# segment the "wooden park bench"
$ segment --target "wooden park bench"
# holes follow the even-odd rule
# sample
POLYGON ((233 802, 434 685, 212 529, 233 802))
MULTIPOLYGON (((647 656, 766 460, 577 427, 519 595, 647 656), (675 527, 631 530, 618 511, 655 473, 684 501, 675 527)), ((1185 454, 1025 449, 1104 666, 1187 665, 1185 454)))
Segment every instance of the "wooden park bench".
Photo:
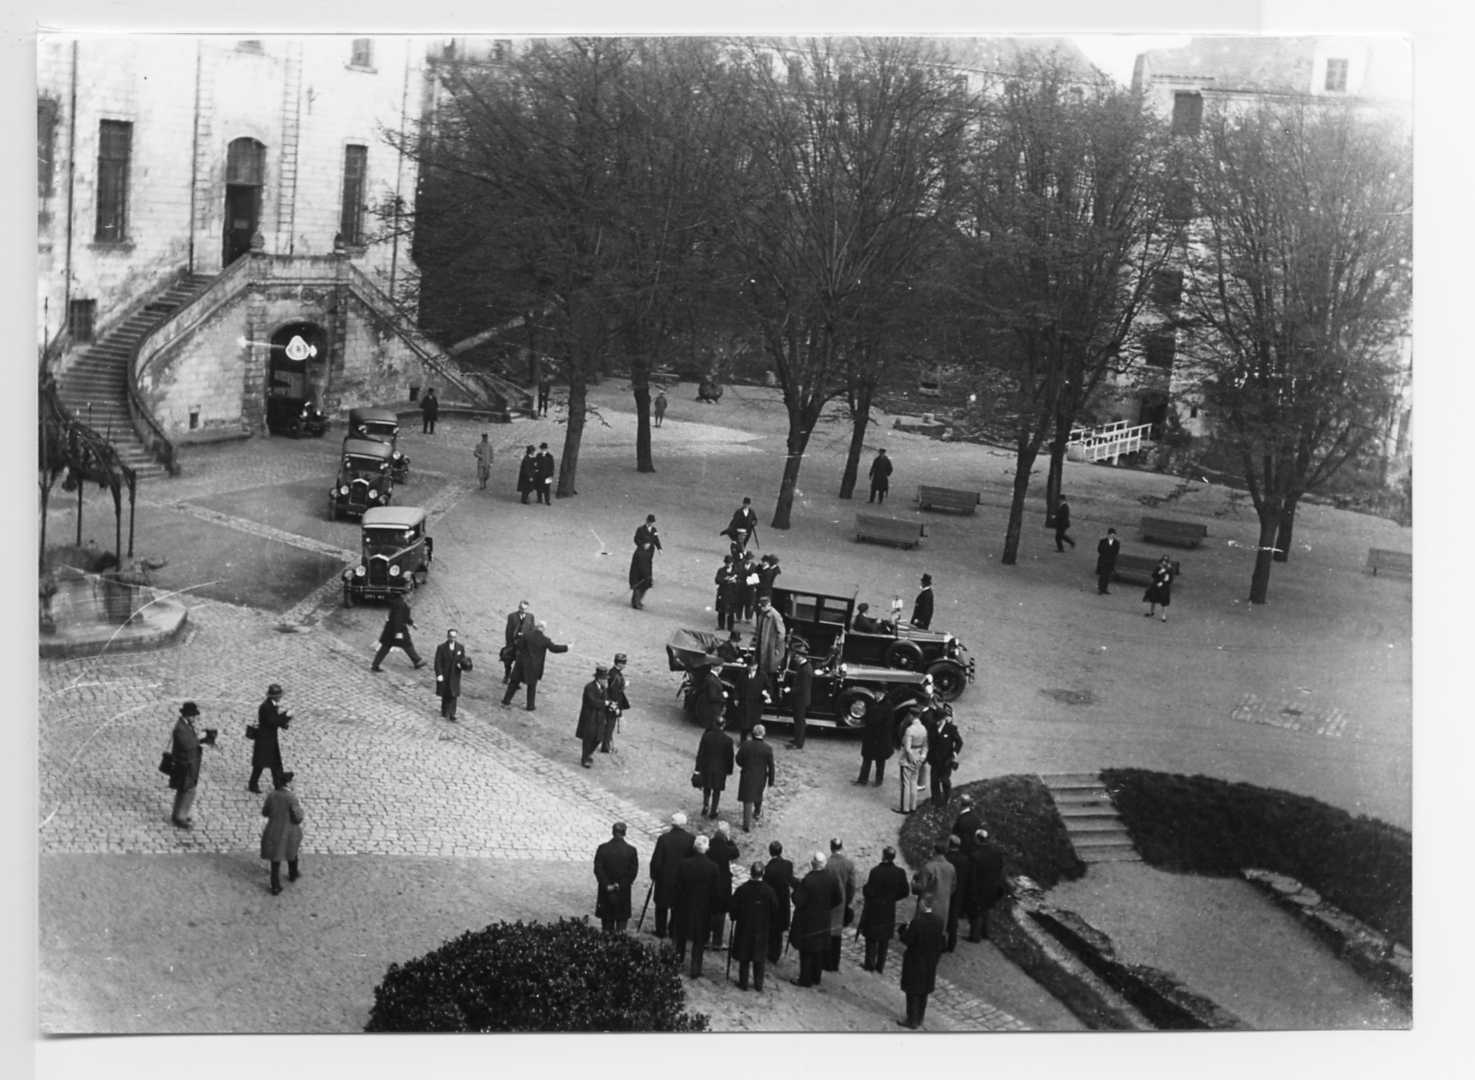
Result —
POLYGON ((856 540, 861 541, 870 541, 910 548, 917 546, 925 535, 925 526, 922 522, 862 512, 856 514, 856 540))
POLYGON ((1380 570, 1411 577, 1412 573, 1412 553, 1387 549, 1369 548, 1366 569, 1376 576, 1380 570))
POLYGON ((1197 547, 1207 536, 1207 526, 1203 524, 1148 516, 1144 516, 1141 520, 1140 529, 1144 540, 1161 542, 1183 547, 1197 547))
POLYGON ((981 500, 981 493, 974 491, 969 491, 929 485, 918 485, 916 500, 918 508, 943 510, 965 514, 973 514, 981 500))
MULTIPOLYGON (((1119 553, 1114 567, 1113 580, 1147 586, 1151 584, 1152 576, 1159 559, 1153 556, 1119 553)), ((1180 563, 1174 559, 1170 564, 1174 578, 1174 585, 1176 588, 1182 572, 1180 563)))

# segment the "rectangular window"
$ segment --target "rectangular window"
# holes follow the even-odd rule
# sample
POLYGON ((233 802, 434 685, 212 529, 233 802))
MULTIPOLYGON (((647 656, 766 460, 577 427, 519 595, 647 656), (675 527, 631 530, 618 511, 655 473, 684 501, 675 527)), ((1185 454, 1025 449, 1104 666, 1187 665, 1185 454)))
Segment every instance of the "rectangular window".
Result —
POLYGON ((349 66, 357 68, 371 68, 373 63, 372 50, 372 41, 368 38, 356 38, 352 40, 349 66))
POLYGON ((1338 93, 1347 92, 1348 59, 1334 59, 1327 60, 1324 88, 1327 92, 1334 92, 1338 93))
POLYGON ((1171 130, 1172 135, 1196 136, 1199 132, 1202 118, 1203 100, 1201 94, 1194 92, 1176 92, 1174 96, 1171 130))
POLYGON ((93 340, 95 323, 96 301, 92 299, 74 299, 70 301, 68 312, 68 321, 73 341, 78 344, 89 343, 93 340))
POLYGON ((1175 352, 1175 335, 1171 330, 1154 332, 1146 341, 1145 361, 1148 366, 1169 369, 1173 367, 1175 352))
POLYGON ((95 241, 107 243, 118 243, 127 240, 128 195, 132 126, 131 122, 103 120, 100 124, 100 138, 98 156, 95 241))
POLYGON ((263 42, 259 39, 242 39, 237 42, 236 51, 258 55, 264 55, 263 42))
POLYGON ((1182 270, 1164 269, 1156 272, 1152 280, 1151 293, 1153 303, 1162 308, 1172 308, 1177 306, 1181 300, 1184 277, 1182 270))
POLYGON ((1193 217, 1194 207, 1194 186, 1186 180, 1176 180, 1169 183, 1165 211, 1169 220, 1180 222, 1188 221, 1193 217))
POLYGON ((57 101, 50 98, 42 97, 37 100, 37 191, 40 198, 53 194, 54 176, 54 155, 56 128, 59 108, 57 101))
POLYGON ((359 245, 363 243, 363 218, 367 156, 367 147, 362 145, 350 145, 345 148, 344 171, 340 231, 343 242, 349 245, 359 245))

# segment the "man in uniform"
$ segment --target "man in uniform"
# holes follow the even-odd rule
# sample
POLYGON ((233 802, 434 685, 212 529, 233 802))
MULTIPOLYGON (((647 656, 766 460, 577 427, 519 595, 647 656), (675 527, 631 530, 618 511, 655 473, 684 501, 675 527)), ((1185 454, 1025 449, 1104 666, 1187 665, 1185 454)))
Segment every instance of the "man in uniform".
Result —
POLYGON ((735 761, 740 770, 738 796, 743 808, 743 830, 749 833, 753 821, 761 818, 763 797, 766 788, 774 783, 774 763, 772 747, 764 740, 765 730, 763 724, 756 724, 752 729, 752 739, 745 741, 737 751, 735 761))
POLYGON ((603 734, 605 722, 610 710, 607 698, 607 686, 609 670, 606 665, 600 664, 595 669, 594 678, 584 687, 576 731, 576 735, 581 741, 581 765, 586 768, 592 767, 593 755, 603 734))
POLYGON ((625 840, 627 828, 624 822, 615 822, 612 827, 612 837, 597 847, 594 859, 594 872, 598 886, 595 913, 605 931, 624 932, 632 911, 631 889, 638 874, 638 855, 636 849, 625 840))
POLYGON ((568 652, 569 644, 555 644, 546 634, 546 622, 536 620, 533 630, 519 638, 516 644, 516 658, 513 671, 501 704, 507 707, 519 686, 526 682, 526 711, 535 711, 536 688, 543 675, 546 656, 548 652, 559 653, 568 652))
POLYGON ((793 726, 793 736, 788 744, 790 748, 802 750, 805 743, 807 710, 811 702, 813 670, 810 658, 803 647, 796 645, 790 652, 790 676, 789 687, 793 726))
POLYGON ((437 647, 434 658, 434 668, 436 680, 436 693, 441 699, 441 717, 455 723, 457 703, 460 693, 462 672, 471 669, 471 661, 467 658, 464 646, 458 641, 458 631, 453 628, 447 630, 446 640, 437 647))
POLYGON ((393 647, 400 647, 412 661, 416 670, 427 665, 415 650, 409 631, 414 625, 409 604, 404 594, 395 594, 390 597, 388 615, 380 636, 380 647, 371 665, 371 671, 380 673, 382 661, 393 647))
POLYGON ((620 718, 624 712, 629 710, 630 704, 625 691, 626 685, 625 666, 628 659, 626 653, 615 653, 607 684, 607 698, 610 709, 607 715, 600 745, 600 752, 607 753, 613 752, 612 741, 620 718))
POLYGON ((673 900, 676 869, 692 850, 695 838, 685 827, 687 823, 686 815, 678 811, 671 816, 671 827, 656 840, 649 866, 655 909, 654 936, 664 940, 668 931, 668 919, 673 900))

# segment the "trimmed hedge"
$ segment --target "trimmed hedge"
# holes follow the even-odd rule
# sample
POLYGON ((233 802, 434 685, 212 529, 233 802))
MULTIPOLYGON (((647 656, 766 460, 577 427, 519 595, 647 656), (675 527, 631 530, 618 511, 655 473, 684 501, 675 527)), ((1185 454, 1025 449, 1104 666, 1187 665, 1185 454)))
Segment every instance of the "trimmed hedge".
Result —
POLYGON ((1192 777, 1137 769, 1107 769, 1100 774, 1141 858, 1160 869, 1223 876, 1236 875, 1243 869, 1258 868, 1289 876, 1319 893, 1328 902, 1406 946, 1412 947, 1412 841, 1408 832, 1372 818, 1357 816, 1305 796, 1197 775, 1192 777))
POLYGON ((949 834, 960 809, 960 795, 971 794, 994 843, 1004 854, 1006 875, 1027 875, 1045 890, 1063 881, 1083 877, 1086 867, 1076 854, 1049 791, 1036 775, 1014 774, 956 786, 946 808, 936 807, 929 801, 906 819, 899 832, 898 845, 909 866, 918 867, 931 855, 936 840, 949 834))
POLYGON ((404 965, 392 964, 376 992, 366 1032, 483 1032, 704 1031, 709 1020, 705 1014, 684 1012, 685 994, 675 953, 622 933, 606 933, 583 919, 563 919, 553 923, 499 923, 463 935, 404 965))

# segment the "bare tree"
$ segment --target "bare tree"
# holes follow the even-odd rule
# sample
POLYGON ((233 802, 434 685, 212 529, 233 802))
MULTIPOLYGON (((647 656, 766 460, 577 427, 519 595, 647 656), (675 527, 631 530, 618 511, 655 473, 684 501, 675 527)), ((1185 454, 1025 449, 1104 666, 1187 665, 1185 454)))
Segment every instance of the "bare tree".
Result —
POLYGON ((1216 440, 1239 460, 1261 530, 1249 597, 1252 603, 1266 603, 1273 554, 1288 550, 1296 505, 1376 438, 1399 385, 1400 351, 1408 331, 1411 291, 1412 154, 1407 132, 1396 117, 1374 116, 1353 103, 1263 102, 1206 116, 1203 134, 1188 159, 1198 210, 1190 249, 1185 308, 1196 329, 1194 357, 1206 381, 1205 399, 1216 440))

